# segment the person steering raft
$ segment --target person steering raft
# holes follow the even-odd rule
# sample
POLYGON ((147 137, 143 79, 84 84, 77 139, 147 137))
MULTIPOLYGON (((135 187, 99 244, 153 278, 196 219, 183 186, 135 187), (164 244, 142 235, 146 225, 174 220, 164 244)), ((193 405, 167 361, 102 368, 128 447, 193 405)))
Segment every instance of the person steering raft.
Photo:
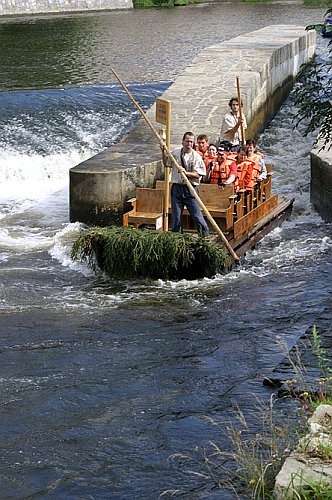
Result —
MULTIPOLYGON (((172 232, 180 232, 182 224, 182 215, 185 205, 194 221, 199 234, 205 236, 209 235, 209 228, 203 216, 200 206, 181 176, 180 171, 186 176, 199 196, 198 187, 201 179, 206 175, 206 168, 202 158, 199 153, 194 150, 195 138, 194 134, 189 131, 183 135, 181 147, 175 148, 172 152, 173 157, 182 168, 179 170, 172 162, 171 181, 171 198, 172 220, 172 232)), ((161 147, 164 148, 164 145, 161 141, 161 147)))

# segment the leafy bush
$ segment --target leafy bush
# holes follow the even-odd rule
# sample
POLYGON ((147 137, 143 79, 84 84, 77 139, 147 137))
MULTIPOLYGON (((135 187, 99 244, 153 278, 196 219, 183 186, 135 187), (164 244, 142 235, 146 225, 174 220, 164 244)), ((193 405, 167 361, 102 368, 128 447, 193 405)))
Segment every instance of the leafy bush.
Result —
MULTIPOLYGON (((326 147, 331 148, 332 144, 332 39, 329 40, 329 56, 328 60, 321 60, 317 58, 305 65, 299 74, 297 79, 300 85, 297 85, 294 92, 295 96, 295 105, 299 107, 299 111, 296 124, 297 127, 303 120, 308 121, 304 134, 306 136, 320 127, 320 134, 318 138, 323 142, 323 149, 326 147)), ((310 30, 314 29, 321 34, 323 29, 331 29, 323 24, 308 25, 305 30, 310 30)), ((332 8, 329 8, 325 15, 332 13, 332 8)))
POLYGON ((87 262, 90 267, 94 269, 98 267, 107 273, 110 277, 120 279, 142 277, 154 279, 194 279, 206 276, 210 277, 228 269, 232 263, 225 250, 212 244, 205 238, 200 238, 194 235, 175 233, 164 233, 152 230, 141 230, 120 227, 104 228, 96 227, 82 233, 73 245, 72 254, 73 259, 87 262))

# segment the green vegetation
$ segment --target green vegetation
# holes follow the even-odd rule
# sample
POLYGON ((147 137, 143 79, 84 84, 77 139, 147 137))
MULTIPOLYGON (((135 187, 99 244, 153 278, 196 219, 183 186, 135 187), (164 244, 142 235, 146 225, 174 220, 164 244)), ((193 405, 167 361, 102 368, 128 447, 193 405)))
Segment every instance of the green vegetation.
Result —
POLYGON ((72 259, 86 262, 93 270, 98 267, 107 273, 111 278, 120 279, 134 278, 165 279, 179 279, 183 278, 194 279, 206 276, 212 276, 228 269, 230 265, 230 260, 225 250, 217 247, 204 238, 186 234, 160 232, 152 230, 141 230, 120 227, 104 228, 97 227, 84 231, 74 243, 72 251, 72 259))
POLYGON ((288 489, 287 493, 287 498, 295 500, 332 500, 332 488, 330 484, 322 479, 321 481, 313 479, 308 478, 306 479, 302 476, 298 475, 294 475, 288 489), (295 481, 301 484, 300 488, 296 486, 295 481))
MULTIPOLYGON (((303 67, 297 78, 298 84, 294 90, 295 100, 295 104, 300 109, 296 121, 295 128, 304 120, 309 122, 303 134, 306 136, 320 128, 320 133, 319 138, 323 143, 322 149, 328 146, 329 150, 332 146, 332 80, 331 76, 332 68, 332 39, 329 40, 329 59, 326 61, 315 59, 303 67)), ((314 29, 320 33, 324 28, 329 31, 332 31, 332 27, 327 27, 323 24, 308 25, 305 30, 310 30, 314 29)), ((325 15, 332 13, 332 8, 329 8, 325 15)))
POLYGON ((326 461, 331 461, 332 459, 332 446, 328 443, 321 442, 318 444, 317 451, 317 456, 321 458, 326 461))

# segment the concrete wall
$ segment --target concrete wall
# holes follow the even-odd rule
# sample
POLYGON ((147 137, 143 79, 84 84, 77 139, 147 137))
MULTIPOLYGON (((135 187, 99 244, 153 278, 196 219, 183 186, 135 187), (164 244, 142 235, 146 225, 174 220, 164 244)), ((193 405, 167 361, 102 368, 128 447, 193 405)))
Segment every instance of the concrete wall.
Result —
MULTIPOLYGON (((247 138, 256 136, 267 124, 277 111, 282 101, 286 98, 301 65, 314 56, 316 36, 314 31, 306 32, 302 26, 273 25, 207 48, 194 58, 192 62, 161 97, 172 101, 172 113, 171 142, 172 146, 179 145, 184 132, 190 130, 196 133, 207 133, 211 142, 215 142, 219 136, 221 120, 228 107, 229 98, 236 95, 236 75, 240 78, 241 94, 248 123, 247 138)), ((70 220, 103 225, 116 222, 124 209, 126 199, 134 195, 136 186, 151 186, 161 171, 159 146, 154 136, 144 121, 140 120, 131 132, 116 145, 71 169, 70 174, 70 220)), ((155 105, 146 113, 151 121, 155 124, 155 105)))
POLYGON ((0 0, 0 16, 44 14, 50 13, 77 12, 104 10, 127 9, 133 8, 132 0, 0 0))
POLYGON ((327 149, 319 151, 321 144, 318 144, 318 147, 311 152, 311 175, 310 198, 311 202, 317 211, 326 222, 332 222, 332 145, 330 150, 327 149))

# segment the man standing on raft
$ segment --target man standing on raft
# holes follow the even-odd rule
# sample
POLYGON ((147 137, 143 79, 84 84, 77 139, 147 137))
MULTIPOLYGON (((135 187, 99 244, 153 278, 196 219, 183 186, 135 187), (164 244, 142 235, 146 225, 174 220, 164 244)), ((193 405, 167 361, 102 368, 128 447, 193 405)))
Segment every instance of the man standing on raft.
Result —
POLYGON ((243 142, 241 127, 242 125, 244 130, 248 127, 247 126, 245 117, 242 112, 240 117, 239 104, 239 100, 236 96, 230 99, 229 104, 231 110, 225 114, 222 122, 220 136, 220 144, 224 141, 230 142, 232 146, 231 151, 237 151, 239 147, 243 142))
MULTIPOLYGON (((172 164, 171 181, 171 198, 172 220, 172 232, 180 232, 182 223, 182 215, 185 205, 191 216, 195 222, 197 230, 200 235, 207 236, 209 233, 209 228, 203 216, 200 206, 190 191, 176 166, 172 164)), ((193 132, 186 132, 183 137, 182 142, 182 147, 175 148, 172 152, 172 154, 193 187, 198 194, 198 188, 201 178, 206 175, 206 167, 200 155, 193 149, 195 138, 193 132)))

